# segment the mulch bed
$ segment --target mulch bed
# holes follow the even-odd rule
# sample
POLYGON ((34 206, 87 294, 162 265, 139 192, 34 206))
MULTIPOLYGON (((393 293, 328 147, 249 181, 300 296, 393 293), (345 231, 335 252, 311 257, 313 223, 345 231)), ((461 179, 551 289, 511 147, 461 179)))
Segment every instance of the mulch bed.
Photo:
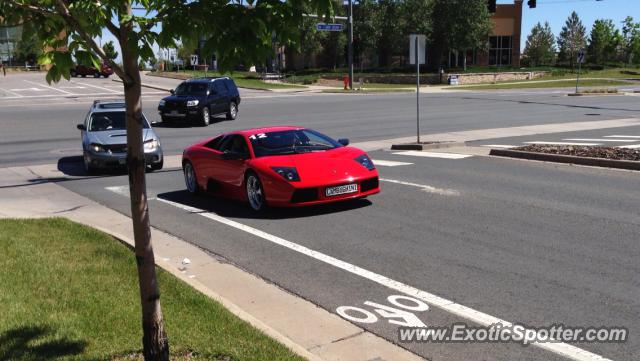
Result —
POLYGON ((572 156, 618 160, 635 161, 640 161, 640 149, 629 149, 614 147, 580 146, 554 145, 543 145, 533 144, 525 146, 511 149, 513 150, 538 153, 566 155, 572 156))

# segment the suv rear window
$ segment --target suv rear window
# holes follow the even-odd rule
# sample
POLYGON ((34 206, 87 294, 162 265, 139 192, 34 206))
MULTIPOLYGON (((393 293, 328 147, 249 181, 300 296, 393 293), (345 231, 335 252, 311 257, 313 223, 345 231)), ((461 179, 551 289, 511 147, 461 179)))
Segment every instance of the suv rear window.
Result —
POLYGON ((225 79, 225 83, 230 92, 234 94, 238 93, 238 90, 233 80, 231 79, 225 79))

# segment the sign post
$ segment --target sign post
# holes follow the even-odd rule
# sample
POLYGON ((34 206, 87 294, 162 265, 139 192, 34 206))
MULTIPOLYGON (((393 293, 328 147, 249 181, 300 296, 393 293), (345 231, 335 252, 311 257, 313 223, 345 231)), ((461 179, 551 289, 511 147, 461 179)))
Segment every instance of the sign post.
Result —
POLYGON ((585 53, 583 49, 580 49, 577 55, 578 69, 575 92, 577 95, 578 91, 579 81, 581 69, 581 65, 584 61, 585 55, 585 53))
POLYGON ((191 55, 190 58, 190 64, 192 65, 194 72, 195 70, 195 68, 198 63, 198 55, 191 55))
POLYGON ((417 143, 420 144, 420 113, 419 109, 420 91, 420 65, 425 63, 426 36, 419 34, 411 34, 410 37, 410 64, 416 64, 416 127, 417 143))

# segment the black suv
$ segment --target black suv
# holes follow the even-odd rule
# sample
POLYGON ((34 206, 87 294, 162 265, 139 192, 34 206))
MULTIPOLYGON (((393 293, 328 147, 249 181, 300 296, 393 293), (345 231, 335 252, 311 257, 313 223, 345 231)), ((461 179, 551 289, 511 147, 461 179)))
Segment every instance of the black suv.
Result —
POLYGON ((209 125, 211 116, 221 114, 225 114, 227 119, 232 120, 236 118, 238 110, 238 106, 241 100, 238 89, 233 80, 228 77, 210 77, 208 78, 197 78, 187 80, 179 85, 176 89, 171 91, 172 95, 164 98, 159 103, 158 110, 163 123, 183 122, 188 121, 195 120, 200 124, 204 126, 209 125))

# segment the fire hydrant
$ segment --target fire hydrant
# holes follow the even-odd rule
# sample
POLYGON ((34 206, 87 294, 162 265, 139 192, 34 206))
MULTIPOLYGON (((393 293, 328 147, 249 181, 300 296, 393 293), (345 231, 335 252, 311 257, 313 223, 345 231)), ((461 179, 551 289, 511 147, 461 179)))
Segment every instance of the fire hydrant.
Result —
POLYGON ((348 90, 349 88, 349 77, 350 76, 346 75, 343 77, 344 89, 344 90, 348 90))

